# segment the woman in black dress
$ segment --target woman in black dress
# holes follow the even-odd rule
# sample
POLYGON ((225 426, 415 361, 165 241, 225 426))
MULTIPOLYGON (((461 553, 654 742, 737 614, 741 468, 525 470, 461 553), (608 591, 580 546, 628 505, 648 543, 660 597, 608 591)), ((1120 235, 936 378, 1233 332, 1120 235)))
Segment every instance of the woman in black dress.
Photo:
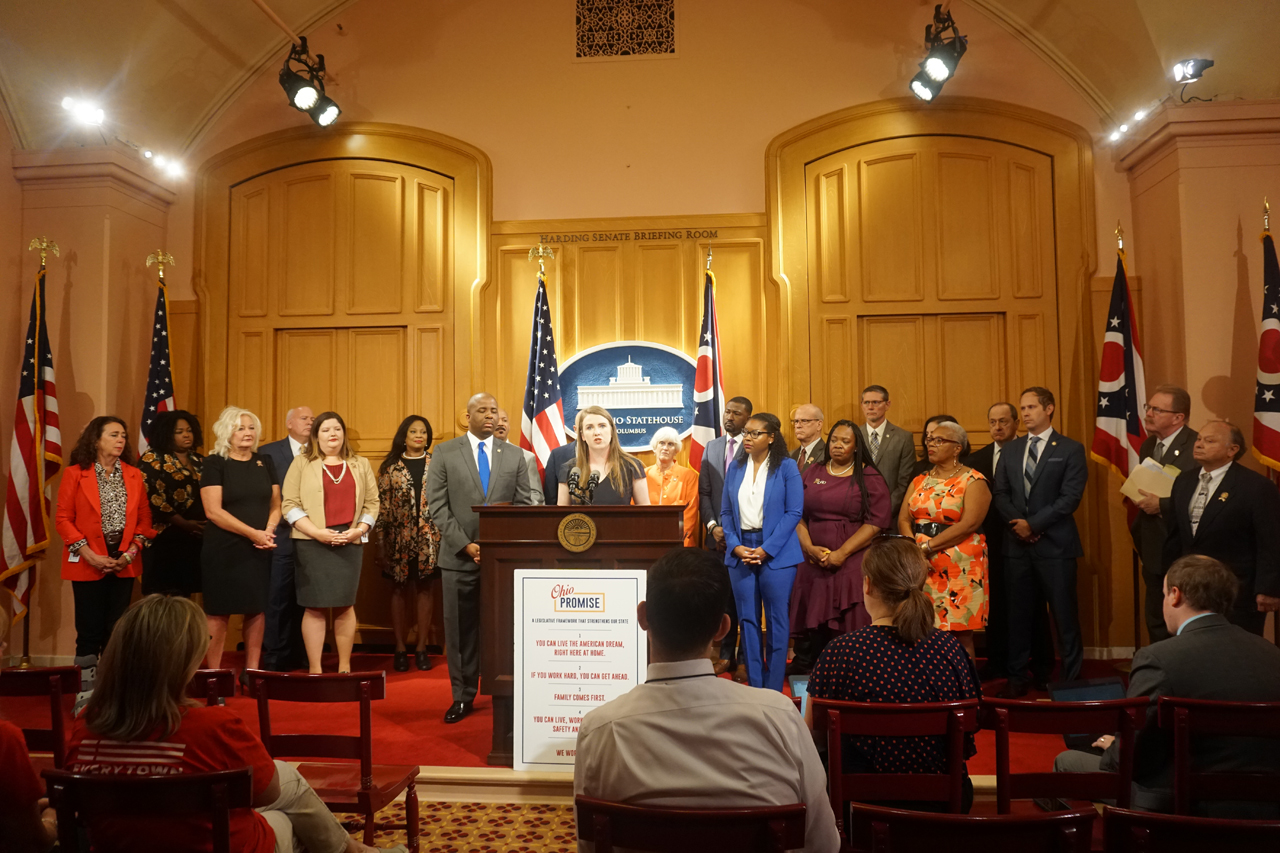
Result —
POLYGON ((614 420, 607 410, 598 406, 589 406, 579 411, 576 427, 577 436, 576 455, 562 464, 559 475, 558 505, 569 505, 583 503, 577 496, 571 495, 568 483, 570 471, 575 467, 579 469, 581 488, 585 490, 592 474, 599 478, 590 502, 594 505, 650 505, 647 481, 643 465, 634 457, 624 452, 620 445, 614 420))
POLYGON ((156 417, 151 428, 149 449, 140 457, 138 465, 144 476, 156 536, 143 551, 142 595, 157 593, 187 597, 201 590, 201 551, 206 518, 199 492, 203 457, 199 450, 203 443, 201 426, 195 416, 183 410, 163 412, 156 417))
MULTIPOLYGON (((215 443, 211 454, 205 459, 201 479, 201 499, 210 524, 206 527, 202 552, 204 608, 211 638, 207 659, 210 669, 219 666, 230 614, 243 614, 243 633, 246 655, 246 669, 256 669, 259 665, 269 588, 271 552, 275 547, 275 532, 281 516, 280 482, 270 457, 256 453, 261 429, 258 417, 245 409, 226 407, 214 425, 215 443)), ((241 683, 248 684, 242 671, 241 683)))

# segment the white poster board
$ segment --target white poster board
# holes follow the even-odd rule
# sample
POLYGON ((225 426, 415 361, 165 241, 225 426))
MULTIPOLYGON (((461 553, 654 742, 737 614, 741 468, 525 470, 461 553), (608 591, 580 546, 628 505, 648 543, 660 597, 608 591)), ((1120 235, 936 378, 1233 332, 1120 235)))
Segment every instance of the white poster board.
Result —
POLYGON ((629 691, 644 679, 647 661, 647 640, 636 619, 636 608, 645 595, 645 571, 584 569, 516 570, 514 574, 514 744, 513 769, 518 770, 572 770, 580 721, 587 712, 629 691))

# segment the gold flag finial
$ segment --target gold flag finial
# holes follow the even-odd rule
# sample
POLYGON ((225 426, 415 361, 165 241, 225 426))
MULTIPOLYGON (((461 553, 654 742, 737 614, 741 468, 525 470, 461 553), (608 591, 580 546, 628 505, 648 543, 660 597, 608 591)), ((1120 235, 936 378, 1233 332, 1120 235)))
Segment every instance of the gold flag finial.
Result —
POLYGON ((706 257, 706 270, 710 272, 712 261, 712 247, 708 244, 708 249, 706 257))
POLYGON ((1122 255, 1124 252, 1124 233, 1119 219, 1117 222, 1117 227, 1114 233, 1116 237, 1118 250, 1122 255))
POLYGON ((27 250, 32 250, 39 249, 40 253, 41 267, 45 265, 47 253, 50 252, 56 257, 60 256, 60 250, 56 243, 50 240, 46 237, 41 237, 32 239, 27 250))
POLYGON ((1264 233, 1269 233, 1269 202, 1266 196, 1264 196, 1264 233))
POLYGON ((544 259, 554 259, 554 249, 541 243, 539 243, 536 247, 529 250, 528 257, 529 261, 537 260, 540 273, 545 273, 544 263, 544 259))
POLYGON ((164 280, 164 268, 165 264, 176 265, 172 255, 161 249, 159 249, 147 256, 146 263, 147 268, 156 262, 160 279, 164 280))

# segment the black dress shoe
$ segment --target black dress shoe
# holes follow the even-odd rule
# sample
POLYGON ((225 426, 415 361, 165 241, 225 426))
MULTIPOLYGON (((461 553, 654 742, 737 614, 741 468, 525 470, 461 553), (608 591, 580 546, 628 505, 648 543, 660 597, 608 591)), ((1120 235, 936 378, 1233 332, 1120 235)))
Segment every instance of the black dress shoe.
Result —
POLYGON ((473 703, 469 702, 456 702, 449 708, 444 716, 444 723, 449 724, 458 722, 473 711, 473 703))
POLYGON ((395 651, 393 655, 393 669, 397 672, 407 672, 409 669, 409 661, 407 651, 395 651))
POLYGON ((426 671, 432 669, 432 664, 430 660, 429 655, 426 651, 417 651, 414 657, 415 665, 418 671, 426 671))
POLYGON ((1020 679, 1010 679, 1006 685, 997 695, 998 698, 1011 699, 1017 699, 1026 696, 1029 688, 1028 683, 1020 679))

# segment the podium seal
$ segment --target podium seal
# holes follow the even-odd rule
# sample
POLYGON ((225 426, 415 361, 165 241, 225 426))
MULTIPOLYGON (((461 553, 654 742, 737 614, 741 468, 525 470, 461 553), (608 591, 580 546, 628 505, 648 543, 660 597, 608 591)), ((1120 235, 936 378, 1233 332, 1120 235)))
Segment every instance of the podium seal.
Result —
POLYGON ((561 521, 558 527, 558 540, 562 547, 573 553, 579 553, 588 549, 595 543, 597 536, 597 530, 593 520, 584 513, 577 512, 566 515, 561 521))

